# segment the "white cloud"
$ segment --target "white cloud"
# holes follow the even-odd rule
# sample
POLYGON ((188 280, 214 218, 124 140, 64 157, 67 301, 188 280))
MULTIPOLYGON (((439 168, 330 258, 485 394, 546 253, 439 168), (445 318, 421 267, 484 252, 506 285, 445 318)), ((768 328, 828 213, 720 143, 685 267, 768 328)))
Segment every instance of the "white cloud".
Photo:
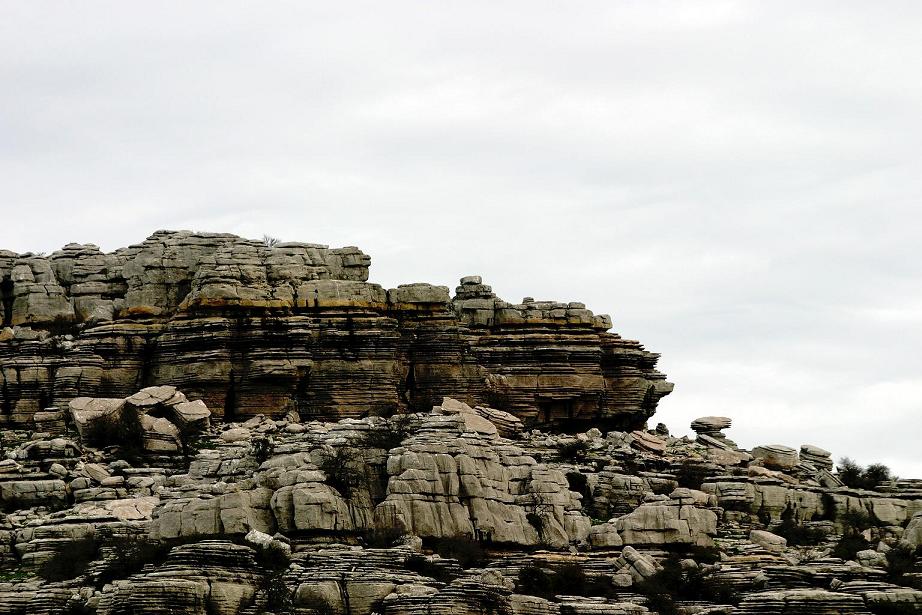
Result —
POLYGON ((914 441, 922 429, 918 385, 922 371, 922 304, 920 122, 922 46, 915 27, 922 9, 917 3, 674 2, 658 1, 568 4, 546 2, 380 3, 155 3, 84 2, 71 6, 39 2, 7 4, 0 26, 0 247, 51 251, 70 241, 96 242, 108 250, 141 240, 157 228, 196 228, 359 246, 373 255, 373 278, 387 285, 423 279, 453 286, 460 275, 480 272, 502 296, 580 299, 597 311, 611 313, 618 331, 663 354, 662 367, 678 385, 657 416, 681 433, 698 413, 733 415, 737 439, 746 444, 810 441, 866 462, 884 459, 901 474, 922 473, 914 441))

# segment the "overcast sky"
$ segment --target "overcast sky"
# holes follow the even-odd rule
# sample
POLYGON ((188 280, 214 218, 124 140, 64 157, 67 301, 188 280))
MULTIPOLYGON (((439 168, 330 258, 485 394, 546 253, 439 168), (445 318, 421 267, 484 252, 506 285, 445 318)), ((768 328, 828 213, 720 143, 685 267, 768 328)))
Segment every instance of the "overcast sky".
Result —
POLYGON ((360 247, 372 255, 372 280, 387 286, 418 280, 454 286, 462 275, 481 273, 501 297, 576 300, 613 317, 616 331, 663 354, 660 365, 677 387, 653 419, 684 435, 692 418, 709 413, 734 417, 729 435, 743 445, 813 443, 866 463, 882 460, 903 476, 922 476, 922 36, 922 2, 661 2, 657 1, 553 2, 57 2, 0 0, 0 248, 50 252, 71 241, 95 243, 108 250, 140 241, 158 228, 206 230, 360 247))

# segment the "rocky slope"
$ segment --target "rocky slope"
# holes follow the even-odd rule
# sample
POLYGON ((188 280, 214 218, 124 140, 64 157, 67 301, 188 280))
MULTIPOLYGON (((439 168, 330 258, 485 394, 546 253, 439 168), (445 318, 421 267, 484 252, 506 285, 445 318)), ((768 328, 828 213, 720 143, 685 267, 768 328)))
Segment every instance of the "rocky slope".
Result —
POLYGON ((292 409, 309 418, 331 419, 427 409, 447 395, 502 406, 534 425, 640 427, 672 387, 655 368, 658 355, 609 331, 610 319, 587 310, 583 304, 526 300, 516 305, 501 300, 476 276, 464 278, 452 297, 447 287, 418 283, 387 290, 368 281, 370 258, 355 247, 332 249, 318 244, 280 243, 272 246, 227 234, 159 231, 141 244, 106 254, 93 245, 71 244, 47 256, 0 251, 0 303, 4 307, 0 329, 0 420, 15 426, 28 426, 34 414, 50 406, 62 406, 75 397, 123 397, 147 385, 172 384, 207 404, 214 414, 233 421, 268 412, 277 417, 292 409))
POLYGON ((0 435, 0 614, 166 614, 175 615, 500 613, 510 615, 922 613, 922 481, 885 479, 856 488, 845 486, 830 453, 813 444, 768 444, 744 451, 728 437, 729 417, 702 417, 691 424, 696 438, 673 438, 663 424, 648 430, 644 422, 668 384, 652 370, 655 357, 603 330, 609 323, 576 305, 502 304, 476 279, 464 279, 453 300, 417 301, 435 288, 416 285, 386 292, 365 282, 368 262, 355 250, 284 245, 272 249, 228 235, 156 234, 146 245, 106 255, 73 245, 47 259, 14 256, 3 363, 10 409, 0 435), (286 251, 311 254, 291 276, 315 275, 316 305, 299 305, 300 286, 288 297, 275 267, 286 251), (192 245, 164 256, 137 258, 155 245, 192 245), (306 389, 288 377, 300 368, 312 375, 306 389), (77 285, 103 281, 112 285, 93 295, 77 285), (255 265, 241 265, 250 247, 255 265), (183 289, 165 280, 190 279, 183 289), (25 261, 34 280, 25 285, 25 261))

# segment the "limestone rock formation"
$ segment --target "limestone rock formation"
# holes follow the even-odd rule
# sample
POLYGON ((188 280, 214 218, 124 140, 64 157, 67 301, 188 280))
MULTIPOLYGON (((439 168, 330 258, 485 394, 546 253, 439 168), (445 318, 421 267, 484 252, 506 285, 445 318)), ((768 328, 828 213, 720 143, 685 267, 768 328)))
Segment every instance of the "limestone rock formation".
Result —
POLYGON ((0 252, 0 302, 4 306, 0 339, 0 421, 27 426, 38 412, 83 397, 123 398, 148 385, 171 384, 200 400, 216 415, 232 420, 267 412, 280 417, 293 410, 306 417, 332 419, 430 408, 448 394, 470 403, 506 410, 529 424, 575 423, 639 427, 673 388, 655 368, 658 356, 611 332, 610 318, 592 313, 582 304, 534 301, 512 304, 497 298, 478 276, 465 277, 452 298, 447 287, 416 283, 387 290, 369 281, 370 258, 355 247, 332 249, 319 244, 281 243, 271 247, 229 234, 158 231, 144 242, 106 254, 91 244, 70 244, 46 257, 0 252))
POLYGON ((334 249, 308 244, 265 245, 228 235, 160 232, 140 245, 103 255, 94 245, 70 245, 48 257, 0 252, 0 289, 5 325, 0 331, 0 386, 4 422, 0 434, 0 615, 64 614, 275 615, 612 615, 873 614, 922 612, 922 480, 877 480, 873 490, 849 488, 833 473, 832 454, 817 446, 771 444, 744 451, 723 433, 733 425, 729 417, 707 416, 693 421, 694 438, 673 436, 662 423, 651 431, 645 421, 671 387, 655 369, 656 356, 607 331, 610 323, 578 303, 502 302, 477 275, 463 278, 453 297, 445 287, 414 283, 387 290, 368 282, 369 258, 355 248, 334 249))

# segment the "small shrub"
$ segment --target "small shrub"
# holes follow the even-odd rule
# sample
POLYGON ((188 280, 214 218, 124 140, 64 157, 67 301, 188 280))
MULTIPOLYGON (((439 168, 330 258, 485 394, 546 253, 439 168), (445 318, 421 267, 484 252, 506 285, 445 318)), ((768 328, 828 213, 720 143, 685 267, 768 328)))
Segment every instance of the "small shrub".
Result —
MULTIPOLYGON (((293 595, 286 582, 282 573, 278 571, 272 571, 265 576, 261 588, 266 598, 266 609, 271 612, 277 615, 287 615, 295 613, 293 595)), ((310 610, 318 615, 332 615, 334 612, 328 603, 325 603, 328 610, 310 610)), ((313 602, 304 606, 310 609, 313 602)))
POLYGON ((601 597, 616 597, 616 592, 609 577, 590 578, 579 563, 568 563, 547 569, 534 565, 528 565, 520 569, 515 589, 517 593, 526 594, 551 599, 557 595, 571 595, 601 597))
POLYGON ((84 574, 89 564, 97 558, 98 552, 95 541, 88 537, 71 542, 63 549, 57 552, 41 566, 38 575, 48 581, 62 581, 76 578, 84 574))
POLYGON ((873 490, 880 484, 894 479, 888 467, 878 463, 872 464, 865 468, 847 457, 840 459, 837 465, 837 476, 847 487, 873 490))
POLYGON ((365 540, 366 546, 370 548, 388 548, 394 546, 395 543, 405 535, 404 531, 396 527, 376 527, 366 535, 365 540))
POLYGON ((196 426, 188 424, 179 427, 179 438, 181 450, 184 460, 188 464, 194 457, 198 455, 202 447, 204 440, 200 429, 196 426))
POLYGON ((821 529, 810 527, 797 523, 795 519, 793 509, 787 508, 782 514, 782 520, 780 524, 771 531, 776 534, 786 539, 788 546, 814 546, 820 544, 826 540, 826 534, 821 529))
POLYGON ((412 415, 406 414, 400 414, 392 417, 380 425, 365 432, 362 438, 361 445, 366 448, 373 448, 389 450, 399 446, 412 432, 412 415))
POLYGON ((874 524, 869 514, 863 510, 851 509, 842 514, 842 524, 846 534, 858 534, 874 526, 874 524))
POLYGON ((143 456, 143 439, 144 433, 138 413, 134 408, 124 407, 118 415, 108 415, 97 418, 88 425, 84 438, 89 445, 98 447, 117 446, 120 458, 128 461, 133 464, 138 462, 143 456))
POLYGON ((892 582, 899 583, 905 574, 912 573, 917 571, 916 559, 919 551, 922 551, 922 547, 914 550, 904 545, 899 545, 886 552, 888 577, 892 582))
POLYGON ((570 461, 578 460, 584 458, 589 448, 588 444, 586 442, 579 440, 573 440, 575 441, 565 443, 558 446, 558 454, 561 460, 570 461))
POLYGON ((171 548, 169 544, 152 540, 144 536, 135 536, 131 535, 116 538, 106 544, 112 556, 106 558, 105 564, 96 576, 96 586, 100 587, 114 580, 125 578, 142 570, 147 565, 159 565, 165 560, 171 548))
POLYGON ((466 536, 455 536, 457 537, 442 538, 436 539, 432 545, 433 550, 442 557, 455 559, 462 568, 469 568, 482 566, 486 561, 486 554, 479 542, 466 536))
POLYGON ((648 599, 647 607, 662 614, 673 614, 678 612, 675 605, 675 599, 713 602, 719 604, 738 604, 741 597, 734 587, 722 581, 711 573, 695 568, 686 570, 682 568, 681 561, 677 555, 672 555, 661 562, 663 569, 634 587, 648 599))
POLYGON ((251 453, 255 461, 260 465, 272 457, 274 450, 274 441, 266 436, 253 438, 250 444, 251 448, 251 453))
POLYGON ((860 535, 844 535, 834 547, 832 553, 833 556, 844 560, 853 560, 857 557, 857 553, 870 547, 869 543, 860 535))
POLYGON ((326 483, 335 489, 345 498, 350 498, 356 490, 368 482, 364 472, 356 468, 356 454, 350 449, 343 447, 335 450, 323 458, 320 464, 320 468, 327 477, 326 483))
POLYGON ((699 490, 704 482, 708 478, 709 471, 706 467, 695 463, 689 460, 685 460, 676 472, 676 481, 680 487, 699 490))
POLYGON ((447 583, 451 581, 452 576, 449 570, 432 562, 429 558, 419 554, 412 554, 405 560, 404 565, 405 568, 423 576, 435 579, 439 581, 447 583))
POLYGON ((263 243, 266 247, 271 248, 275 247, 282 242, 279 238, 265 234, 264 233, 262 240, 263 243))

